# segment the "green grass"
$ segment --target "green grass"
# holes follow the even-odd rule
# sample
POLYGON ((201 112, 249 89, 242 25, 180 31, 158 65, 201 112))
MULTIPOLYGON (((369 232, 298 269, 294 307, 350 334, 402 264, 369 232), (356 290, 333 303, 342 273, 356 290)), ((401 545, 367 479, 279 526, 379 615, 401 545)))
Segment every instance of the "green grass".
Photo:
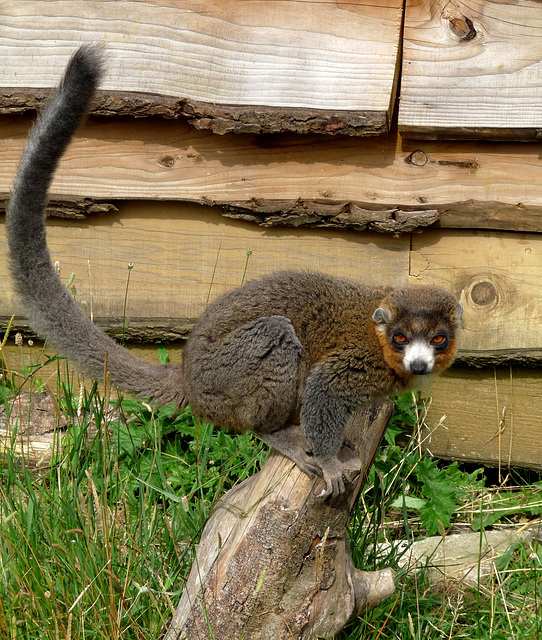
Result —
MULTIPOLYGON (((0 640, 76 638, 157 639, 177 603, 194 556, 194 546, 217 499, 224 491, 259 469, 267 453, 251 435, 232 437, 196 420, 187 409, 177 414, 167 407, 158 410, 126 398, 116 402, 99 394, 96 387, 80 396, 59 382, 57 397, 71 427, 48 470, 31 469, 7 445, 0 468, 0 640)), ((396 567, 401 551, 391 543, 383 557, 376 544, 462 530, 476 530, 508 524, 516 526, 541 516, 542 486, 538 477, 510 478, 506 486, 486 486, 490 471, 443 464, 419 453, 417 428, 423 408, 402 397, 352 520, 351 531, 354 561, 359 568, 396 567)), ((433 639, 535 640, 542 635, 541 595, 542 554, 538 545, 513 547, 498 563, 493 574, 476 591, 454 583, 437 590, 428 583, 423 572, 398 570, 397 593, 352 623, 339 636, 340 640, 433 639)), ((48 358, 40 351, 33 361, 23 363, 18 373, 4 365, 0 401, 7 411, 18 411, 12 396, 18 387, 40 389, 39 364, 48 358)))
MULTIPOLYGON (((175 414, 169 407, 154 411, 145 404, 124 399, 114 408, 94 388, 81 399, 72 396, 65 385, 60 385, 60 401, 71 427, 47 471, 31 469, 7 447, 0 470, 0 638, 158 638, 166 620, 174 610, 193 559, 195 544, 218 496, 259 468, 266 455, 259 443, 249 435, 234 439, 195 419, 188 410, 175 414)), ((4 384, 0 388, 0 402, 10 413, 18 410, 13 394, 16 378, 4 372, 4 384)))

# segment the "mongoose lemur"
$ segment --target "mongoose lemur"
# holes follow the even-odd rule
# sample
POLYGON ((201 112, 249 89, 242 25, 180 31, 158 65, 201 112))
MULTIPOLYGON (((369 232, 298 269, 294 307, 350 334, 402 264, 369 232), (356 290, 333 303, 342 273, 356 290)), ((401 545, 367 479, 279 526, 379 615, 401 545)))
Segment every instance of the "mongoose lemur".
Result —
POLYGON ((324 495, 341 494, 348 479, 337 454, 343 444, 345 428, 353 412, 381 397, 415 387, 421 377, 446 369, 454 359, 461 306, 453 295, 435 286, 392 287, 368 285, 311 271, 283 271, 263 277, 221 296, 205 310, 187 341, 181 365, 150 365, 113 341, 86 318, 60 280, 52 264, 46 242, 45 213, 48 191, 56 166, 84 116, 103 71, 101 49, 86 44, 73 55, 60 86, 32 129, 19 167, 6 219, 12 275, 32 328, 92 377, 103 378, 105 358, 112 384, 156 403, 189 403, 195 415, 236 432, 250 430, 295 462, 307 475, 320 474, 326 483, 324 495))

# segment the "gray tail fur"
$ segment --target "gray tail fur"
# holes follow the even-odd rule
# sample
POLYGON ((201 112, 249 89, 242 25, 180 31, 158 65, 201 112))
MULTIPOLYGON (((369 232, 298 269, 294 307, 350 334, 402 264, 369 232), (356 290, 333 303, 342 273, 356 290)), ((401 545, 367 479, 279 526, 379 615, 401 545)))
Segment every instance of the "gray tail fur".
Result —
POLYGON ((81 47, 71 59, 61 83, 29 134, 28 142, 20 163, 7 213, 6 223, 11 269, 16 288, 33 329, 64 355, 76 362, 84 373, 94 378, 103 379, 106 365, 112 385, 162 404, 173 402, 182 405, 184 401, 181 366, 151 365, 134 356, 107 336, 84 315, 60 280, 52 264, 46 242, 45 211, 50 184, 59 161, 86 114, 91 99, 103 73, 103 58, 101 48, 88 44, 81 47))

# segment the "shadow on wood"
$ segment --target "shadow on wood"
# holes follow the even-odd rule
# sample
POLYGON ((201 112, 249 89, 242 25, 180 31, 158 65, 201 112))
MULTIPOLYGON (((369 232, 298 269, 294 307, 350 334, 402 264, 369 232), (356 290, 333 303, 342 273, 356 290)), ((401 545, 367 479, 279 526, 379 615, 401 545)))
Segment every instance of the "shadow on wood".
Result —
POLYGON ((348 430, 347 441, 358 457, 345 447, 342 452, 352 469, 352 483, 344 496, 334 500, 324 500, 318 496, 323 489, 322 479, 311 480, 285 457, 273 451, 262 470, 228 492, 220 502, 205 527, 193 566, 175 615, 165 636, 169 640, 196 640, 212 638, 223 640, 263 640, 332 638, 351 618, 390 595, 394 590, 392 569, 365 573, 353 567, 346 530, 352 508, 360 491, 392 412, 393 404, 387 401, 356 415, 348 430))

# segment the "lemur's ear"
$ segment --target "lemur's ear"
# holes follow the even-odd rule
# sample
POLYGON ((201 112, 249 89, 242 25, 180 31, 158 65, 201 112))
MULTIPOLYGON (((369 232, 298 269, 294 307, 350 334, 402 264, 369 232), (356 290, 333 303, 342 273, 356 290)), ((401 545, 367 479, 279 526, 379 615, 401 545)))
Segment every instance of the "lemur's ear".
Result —
POLYGON ((386 308, 378 307, 374 312, 372 318, 374 322, 378 325, 386 325, 390 323, 391 319, 390 313, 386 308))
POLYGON ((459 320, 463 314, 464 310, 463 305, 459 302, 457 303, 456 314, 459 320))

